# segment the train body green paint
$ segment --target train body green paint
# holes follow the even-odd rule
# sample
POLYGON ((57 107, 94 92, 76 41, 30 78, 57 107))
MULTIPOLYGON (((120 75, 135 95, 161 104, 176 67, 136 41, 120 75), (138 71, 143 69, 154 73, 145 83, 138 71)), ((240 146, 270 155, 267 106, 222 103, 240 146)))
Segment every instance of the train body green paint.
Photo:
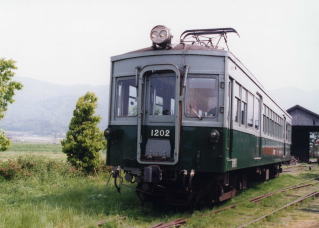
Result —
MULTIPOLYGON (((272 164, 277 163, 286 162, 290 160, 290 156, 283 157, 281 153, 276 153, 276 151, 284 151, 284 144, 274 140, 262 139, 262 148, 272 148, 272 154, 263 153, 259 154, 257 143, 257 137, 246 133, 234 131, 233 139, 230 138, 230 130, 225 128, 191 127, 183 127, 181 131, 181 141, 179 162, 175 165, 177 170, 193 170, 201 172, 210 172, 223 173, 228 171, 272 164), (216 143, 210 141, 209 134, 214 128, 221 132, 222 140, 216 143), (231 152, 228 147, 232 139, 234 144, 231 152), (232 165, 234 157, 236 160, 236 165, 232 165)), ((144 166, 137 162, 136 156, 137 126, 109 126, 115 132, 121 132, 118 139, 115 139, 110 142, 108 151, 109 151, 107 160, 109 165, 125 167, 137 167, 141 168, 144 166)), ((288 150, 286 153, 289 154, 288 150)))
POLYGON ((141 198, 145 198, 144 193, 150 194, 157 193, 163 188, 172 190, 181 189, 189 194, 202 194, 200 189, 207 188, 213 189, 214 194, 221 196, 225 192, 233 189, 245 187, 247 175, 257 174, 267 179, 278 174, 281 164, 290 160, 291 128, 291 117, 265 91, 257 80, 231 52, 210 47, 206 47, 194 44, 180 44, 162 50, 162 46, 152 47, 113 57, 111 61, 111 78, 109 127, 105 134, 108 139, 107 164, 114 167, 114 172, 119 174, 118 170, 123 169, 128 180, 138 182, 137 189, 141 198), (203 182, 210 183, 203 188, 203 182))

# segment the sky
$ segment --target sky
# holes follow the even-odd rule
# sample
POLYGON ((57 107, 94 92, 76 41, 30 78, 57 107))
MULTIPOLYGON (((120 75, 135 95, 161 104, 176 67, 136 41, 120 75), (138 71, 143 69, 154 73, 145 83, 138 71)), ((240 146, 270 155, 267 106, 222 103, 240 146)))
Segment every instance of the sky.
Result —
POLYGON ((233 0, 207 0, 195 1, 163 0, 159 1, 145 0, 50 0, 0 0, 0 57, 16 60, 18 68, 16 75, 22 77, 28 77, 61 84, 105 84, 109 83, 110 61, 111 56, 150 46, 149 33, 154 25, 163 24, 170 28, 174 36, 173 42, 177 43, 180 34, 186 29, 205 28, 232 27, 239 32, 240 38, 234 35, 229 35, 229 45, 231 50, 258 79, 268 90, 286 87, 293 87, 305 90, 318 90, 319 80, 318 54, 319 50, 319 1, 313 0, 270 0, 266 1, 246 0, 237 1, 233 0))

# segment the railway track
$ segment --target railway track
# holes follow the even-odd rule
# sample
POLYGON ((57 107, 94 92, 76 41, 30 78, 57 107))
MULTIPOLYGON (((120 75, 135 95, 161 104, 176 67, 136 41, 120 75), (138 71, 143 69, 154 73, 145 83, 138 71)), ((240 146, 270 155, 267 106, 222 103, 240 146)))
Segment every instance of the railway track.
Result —
POLYGON ((179 227, 184 224, 185 224, 187 220, 184 218, 180 218, 175 220, 174 220, 167 223, 160 223, 156 225, 151 227, 152 228, 164 228, 179 227))
MULTIPOLYGON (((293 185, 282 188, 272 192, 267 193, 245 200, 214 210, 207 214, 201 216, 208 216, 213 214, 217 214, 224 211, 236 208, 243 203, 247 203, 247 201, 255 203, 258 203, 263 200, 270 197, 280 193, 287 192, 293 190, 301 189, 317 185, 319 184, 319 178, 315 178, 293 185)), ((266 213, 263 215, 253 219, 238 226, 237 228, 243 228, 258 222, 284 209, 291 206, 299 203, 305 200, 310 198, 319 197, 319 189, 316 190, 301 196, 298 195, 298 198, 285 204, 277 209, 266 213)), ((149 227, 151 228, 168 228, 179 227, 187 223, 187 218, 179 218, 174 220, 167 223, 160 223, 154 226, 149 227)))
POLYGON ((300 197, 297 199, 284 205, 281 207, 266 214, 248 222, 237 227, 238 228, 244 228, 248 226, 258 222, 280 211, 286 208, 301 202, 312 197, 318 197, 319 195, 319 191, 315 191, 300 197))
POLYGON ((313 166, 311 165, 295 165, 291 166, 283 167, 283 171, 281 172, 286 173, 288 173, 295 172, 303 170, 306 171, 311 170, 313 166))

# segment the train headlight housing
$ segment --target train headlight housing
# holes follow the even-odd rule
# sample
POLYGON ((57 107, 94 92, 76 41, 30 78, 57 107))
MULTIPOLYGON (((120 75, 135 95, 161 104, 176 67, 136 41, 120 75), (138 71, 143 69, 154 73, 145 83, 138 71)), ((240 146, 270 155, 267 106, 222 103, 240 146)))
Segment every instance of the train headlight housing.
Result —
POLYGON ((210 133, 210 140, 211 142, 216 143, 219 141, 220 135, 219 131, 215 129, 213 129, 210 133))
POLYGON ((151 30, 150 37, 153 43, 153 47, 156 48, 161 48, 166 49, 164 48, 170 47, 172 36, 170 32, 169 28, 166 27, 162 25, 157 25, 151 30))
POLYGON ((109 140, 111 136, 111 130, 112 129, 108 128, 104 131, 104 134, 105 138, 109 140))

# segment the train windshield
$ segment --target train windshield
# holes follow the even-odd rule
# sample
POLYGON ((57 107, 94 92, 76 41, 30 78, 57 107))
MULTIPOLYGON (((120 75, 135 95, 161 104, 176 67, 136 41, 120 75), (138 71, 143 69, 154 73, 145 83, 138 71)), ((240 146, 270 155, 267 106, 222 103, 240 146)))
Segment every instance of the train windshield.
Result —
POLYGON ((169 116, 174 115, 175 111, 175 95, 176 77, 174 73, 166 72, 168 73, 152 74, 149 79, 150 93, 150 115, 155 116, 169 116))
POLYGON ((212 118, 216 117, 217 113, 218 99, 218 84, 216 79, 212 78, 208 78, 192 77, 194 78, 189 77, 187 83, 186 99, 185 103, 186 107, 185 108, 185 113, 187 117, 197 117, 201 119, 203 117, 207 117, 212 118))

